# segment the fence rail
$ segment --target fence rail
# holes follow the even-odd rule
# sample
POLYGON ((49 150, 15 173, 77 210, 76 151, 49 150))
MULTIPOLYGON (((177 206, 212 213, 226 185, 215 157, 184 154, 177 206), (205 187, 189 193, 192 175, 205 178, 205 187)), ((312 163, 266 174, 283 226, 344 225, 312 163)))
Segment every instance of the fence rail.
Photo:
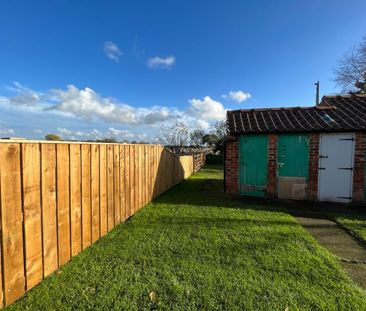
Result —
POLYGON ((0 305, 10 304, 81 251, 89 246, 116 226, 126 220, 157 196, 188 177, 204 163, 204 156, 185 155, 177 156, 161 146, 153 145, 100 144, 86 143, 52 143, 32 141, 18 142, 7 142, 0 142, 0 213, 1 223, 0 246, 1 250, 0 289, 0 305))

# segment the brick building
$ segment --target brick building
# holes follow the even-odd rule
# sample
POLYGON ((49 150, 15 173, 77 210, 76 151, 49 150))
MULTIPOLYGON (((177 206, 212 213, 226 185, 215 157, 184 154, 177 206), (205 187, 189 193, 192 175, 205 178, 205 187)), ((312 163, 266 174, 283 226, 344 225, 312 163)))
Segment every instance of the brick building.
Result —
POLYGON ((330 201, 348 203, 361 203, 366 201, 365 165, 366 147, 366 95, 345 95, 341 96, 324 96, 319 106, 260 109, 227 111, 227 120, 228 136, 226 141, 225 162, 225 186, 226 192, 230 193, 253 196, 276 197, 286 199, 330 201))

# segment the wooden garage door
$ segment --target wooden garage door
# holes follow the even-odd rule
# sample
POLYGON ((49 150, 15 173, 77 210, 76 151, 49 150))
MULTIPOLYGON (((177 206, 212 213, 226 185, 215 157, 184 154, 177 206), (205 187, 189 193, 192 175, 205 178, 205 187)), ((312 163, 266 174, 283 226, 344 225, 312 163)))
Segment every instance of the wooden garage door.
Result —
POLYGON ((252 196, 265 196, 265 192, 267 183, 268 150, 268 135, 246 135, 240 137, 239 158, 239 184, 240 194, 252 196))
POLYGON ((277 148, 278 152, 277 163, 278 171, 277 169, 278 177, 278 197, 285 199, 294 199, 301 200, 306 199, 306 192, 308 176, 309 158, 309 137, 305 134, 280 134, 278 140, 278 144, 277 148))
POLYGON ((354 152, 354 133, 344 133, 342 134, 324 134, 320 136, 319 157, 319 183, 318 196, 320 201, 327 201, 347 203, 352 202, 352 186, 353 174, 354 152))

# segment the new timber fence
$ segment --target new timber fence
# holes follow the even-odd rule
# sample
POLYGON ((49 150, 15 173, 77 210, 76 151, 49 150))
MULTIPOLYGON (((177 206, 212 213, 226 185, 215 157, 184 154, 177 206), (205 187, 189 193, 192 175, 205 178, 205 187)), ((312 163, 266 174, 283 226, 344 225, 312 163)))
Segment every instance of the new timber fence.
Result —
POLYGON ((0 245, 1 249, 0 290, 0 305, 10 304, 80 252, 89 246, 116 226, 126 220, 157 196, 188 177, 204 163, 204 156, 199 156, 200 164, 197 164, 194 155, 177 156, 161 146, 153 145, 102 144, 86 143, 55 143, 28 141, 0 142, 0 245))

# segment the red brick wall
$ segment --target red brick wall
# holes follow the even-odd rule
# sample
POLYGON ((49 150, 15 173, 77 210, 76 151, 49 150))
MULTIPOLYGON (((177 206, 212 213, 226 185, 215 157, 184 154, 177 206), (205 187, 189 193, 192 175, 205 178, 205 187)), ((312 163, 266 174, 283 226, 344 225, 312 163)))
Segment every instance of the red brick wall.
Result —
POLYGON ((318 172, 319 150, 319 143, 320 137, 318 133, 312 133, 314 134, 310 134, 309 149, 309 164, 308 173, 309 177, 308 182, 308 199, 311 200, 317 200, 318 196, 318 172))
POLYGON ((236 194, 238 193, 238 160, 239 156, 238 147, 238 137, 228 137, 226 142, 225 167, 225 184, 227 193, 236 194))
POLYGON ((278 136, 275 134, 269 134, 268 137, 268 156, 267 187, 266 191, 268 196, 272 198, 276 196, 277 182, 277 140, 278 136))
POLYGON ((365 163, 366 141, 366 134, 361 132, 357 132, 355 136, 355 155, 354 160, 353 183, 353 203, 362 203, 364 200, 364 180, 365 176, 364 173, 365 163))

